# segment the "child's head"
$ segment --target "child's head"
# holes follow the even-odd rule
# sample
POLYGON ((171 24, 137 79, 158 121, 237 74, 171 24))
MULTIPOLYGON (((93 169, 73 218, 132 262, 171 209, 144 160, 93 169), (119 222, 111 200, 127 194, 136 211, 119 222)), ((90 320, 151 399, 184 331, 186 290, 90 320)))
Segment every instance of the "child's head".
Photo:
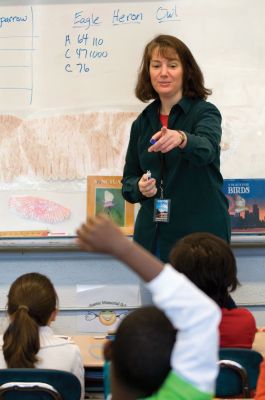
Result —
MULTIPOLYGON (((176 337, 176 331, 171 323, 162 311, 152 306, 147 306, 139 309, 130 313, 120 324, 116 333, 115 340, 109 344, 110 348, 105 351, 106 358, 111 359, 112 365, 112 369, 115 379, 112 378, 111 383, 117 382, 128 390, 129 393, 135 393, 139 397, 148 397, 160 387, 170 370, 170 358, 172 350, 176 337)), ((116 389, 112 386, 113 394, 116 389)))
POLYGON ((51 281, 44 275, 37 273, 27 273, 17 278, 12 284, 8 294, 7 311, 10 319, 10 323, 4 334, 3 341, 4 339, 3 350, 6 363, 9 368, 33 368, 37 359, 36 355, 39 350, 39 326, 43 326, 47 325, 55 318, 58 301, 58 297, 51 281))
POLYGON ((193 233, 178 241, 170 253, 170 262, 175 269, 185 275, 198 287, 217 303, 220 307, 224 307, 227 301, 230 292, 234 291, 238 285, 236 261, 230 246, 223 240, 210 233, 193 233))

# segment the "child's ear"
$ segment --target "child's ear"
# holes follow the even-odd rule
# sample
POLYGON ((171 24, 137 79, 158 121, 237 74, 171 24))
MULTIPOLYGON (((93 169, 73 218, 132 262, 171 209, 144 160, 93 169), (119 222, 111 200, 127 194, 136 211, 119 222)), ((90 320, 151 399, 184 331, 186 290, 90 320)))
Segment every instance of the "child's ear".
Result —
POLYGON ((110 361, 111 361, 112 357, 112 342, 113 341, 109 340, 105 343, 104 347, 103 352, 105 360, 110 361))
POLYGON ((55 321, 58 311, 57 309, 55 310, 51 313, 48 323, 49 326, 51 323, 51 322, 55 321))

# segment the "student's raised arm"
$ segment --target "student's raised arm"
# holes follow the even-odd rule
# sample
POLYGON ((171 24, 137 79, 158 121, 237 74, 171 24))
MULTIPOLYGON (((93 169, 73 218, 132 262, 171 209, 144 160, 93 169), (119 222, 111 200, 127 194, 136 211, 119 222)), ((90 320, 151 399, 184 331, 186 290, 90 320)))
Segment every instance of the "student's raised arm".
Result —
POLYGON ((110 254, 126 264, 144 280, 148 283, 147 287, 151 290, 155 305, 164 311, 178 331, 176 342, 173 349, 171 360, 171 365, 176 375, 183 379, 201 392, 213 394, 215 387, 215 381, 218 371, 217 363, 218 357, 220 311, 216 304, 202 292, 182 274, 178 273, 172 266, 163 264, 140 246, 126 238, 121 231, 108 217, 102 215, 90 219, 77 230, 78 237, 77 242, 83 250, 110 254))

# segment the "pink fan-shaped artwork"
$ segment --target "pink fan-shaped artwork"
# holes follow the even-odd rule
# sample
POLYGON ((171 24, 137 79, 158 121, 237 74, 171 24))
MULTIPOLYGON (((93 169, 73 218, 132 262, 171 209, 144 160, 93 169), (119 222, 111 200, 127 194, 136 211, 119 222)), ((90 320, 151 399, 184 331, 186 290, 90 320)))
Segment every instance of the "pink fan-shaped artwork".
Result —
POLYGON ((53 201, 38 197, 25 195, 26 196, 14 196, 10 197, 8 204, 10 209, 23 218, 44 222, 54 224, 64 221, 70 217, 71 211, 67 208, 53 201))

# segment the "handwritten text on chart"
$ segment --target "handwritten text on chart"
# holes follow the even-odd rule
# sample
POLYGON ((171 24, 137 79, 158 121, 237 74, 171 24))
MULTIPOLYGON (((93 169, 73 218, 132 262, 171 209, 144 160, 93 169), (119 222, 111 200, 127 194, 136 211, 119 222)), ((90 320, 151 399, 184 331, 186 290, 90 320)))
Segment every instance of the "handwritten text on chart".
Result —
MULTIPOLYGON (((88 36, 86 30, 110 24, 114 27, 123 26, 130 24, 141 24, 151 20, 158 24, 162 23, 178 21, 177 7, 175 3, 166 4, 164 3, 153 9, 152 13, 148 15, 142 10, 140 5, 130 9, 117 4, 114 9, 110 9, 108 18, 105 13, 101 13, 101 8, 90 8, 75 10, 70 16, 70 23, 69 30, 76 28, 75 32, 83 32, 77 35, 70 33, 65 35, 64 52, 65 63, 64 68, 67 73, 77 72, 80 73, 86 73, 92 71, 95 62, 106 59, 110 56, 110 51, 106 48, 105 39, 102 34, 92 34, 88 36)), ((0 29, 2 32, 6 28, 31 24, 33 20, 33 7, 30 7, 30 13, 7 13, 0 15, 0 29)), ((32 87, 25 86, 24 90, 30 90, 32 96, 32 87)), ((34 51, 32 43, 28 51, 34 51)), ((6 48, 6 52, 14 49, 6 48)), ((28 67, 32 68, 32 61, 28 67)))
POLYGON ((70 36, 68 33, 65 38, 65 45, 66 49, 64 55, 67 60, 67 64, 65 66, 65 71, 69 73, 76 71, 80 73, 84 73, 89 72, 91 68, 88 62, 96 59, 107 58, 109 54, 104 48, 104 40, 105 39, 93 36, 90 37, 87 33, 83 33, 76 36, 70 36))
MULTIPOLYGON (((73 28, 83 28, 87 29, 98 26, 104 23, 103 18, 102 18, 94 12, 88 13, 82 10, 81 10, 74 13, 73 20, 73 28)), ((140 11, 136 11, 124 12, 119 8, 113 10, 111 17, 110 16, 112 25, 121 25, 128 24, 141 23, 144 19, 144 13, 140 11)), ((176 21, 178 17, 177 12, 176 5, 168 8, 163 5, 158 7, 154 12, 154 18, 157 22, 162 23, 160 22, 176 21)), ((19 24, 24 23, 28 21, 28 15, 8 15, 6 16, 0 15, 0 29, 9 24, 19 24)))
MULTIPOLYGON (((82 28, 87 29, 98 26, 102 25, 105 21, 98 15, 94 12, 90 13, 87 13, 82 10, 81 11, 75 12, 73 18, 73 28, 82 28)), ((111 18, 111 22, 113 26, 129 24, 139 24, 144 21, 144 16, 143 12, 131 12, 125 13, 118 9, 114 9, 111 18)), ((176 4, 174 7, 170 8, 163 6, 157 8, 154 14, 154 18, 158 23, 165 22, 177 21, 178 15, 177 16, 176 4)))
MULTIPOLYGON (((82 73, 86 73, 92 71, 92 61, 95 61, 99 59, 105 59, 109 56, 109 52, 105 47, 104 38, 96 36, 92 34, 83 33, 83 34, 74 35, 66 34, 64 46, 65 46, 64 56, 66 60, 65 69, 67 73, 77 72, 82 73)), ((85 31, 92 28, 96 28, 103 25, 108 22, 113 26, 119 26, 127 24, 141 24, 144 20, 144 13, 139 11, 124 12, 119 8, 113 10, 109 20, 107 21, 95 11, 91 12, 82 10, 77 11, 73 15, 73 20, 72 27, 81 29, 85 31)), ((155 9, 153 15, 154 21, 158 23, 177 21, 178 16, 175 4, 173 7, 167 7, 163 5, 155 9)))
POLYGON ((15 24, 19 23, 27 22, 28 18, 27 15, 20 16, 16 15, 10 16, 0 16, 0 28, 1 28, 6 24, 15 24))

